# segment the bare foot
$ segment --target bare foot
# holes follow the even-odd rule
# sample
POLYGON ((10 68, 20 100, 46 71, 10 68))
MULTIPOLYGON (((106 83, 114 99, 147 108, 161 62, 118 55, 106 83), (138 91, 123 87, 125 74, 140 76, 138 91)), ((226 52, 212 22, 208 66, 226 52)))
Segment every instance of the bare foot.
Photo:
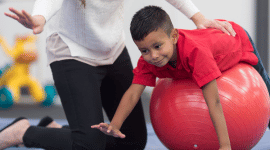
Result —
POLYGON ((23 119, 15 123, 1 132, 0 135, 0 150, 2 150, 9 147, 16 145, 24 143, 23 142, 23 136, 28 128, 30 127, 30 124, 28 120, 27 119, 23 119))
MULTIPOLYGON (((62 125, 59 124, 54 121, 51 122, 51 123, 46 126, 46 127, 51 128, 62 128, 62 125)), ((18 147, 24 147, 24 144, 19 144, 18 147)))
POLYGON ((51 128, 62 128, 62 125, 59 124, 54 121, 51 122, 51 123, 46 126, 46 127, 51 128))

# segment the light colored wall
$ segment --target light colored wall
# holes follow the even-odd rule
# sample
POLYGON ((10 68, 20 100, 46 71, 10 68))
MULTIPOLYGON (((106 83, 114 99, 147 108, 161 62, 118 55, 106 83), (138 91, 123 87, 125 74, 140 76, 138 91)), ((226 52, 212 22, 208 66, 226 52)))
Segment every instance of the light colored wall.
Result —
MULTIPOLYGON (((212 19, 224 19, 236 22, 245 28, 250 34, 253 39, 255 39, 255 1, 251 0, 228 0, 224 1, 216 0, 193 0, 193 2, 207 18, 212 19)), ((176 9, 164 0, 125 0, 125 22, 126 44, 132 59, 133 66, 135 67, 140 54, 137 48, 133 42, 131 38, 129 30, 129 26, 131 19, 135 12, 147 5, 154 5, 161 6, 170 16, 175 27, 178 28, 191 29, 195 29, 195 26, 192 21, 187 18, 181 13, 176 9)), ((26 29, 21 25, 15 21, 5 16, 3 12, 8 12, 8 7, 13 7, 20 10, 24 9, 29 12, 32 12, 32 7, 34 3, 34 0, 2 0, 0 4, 0 34, 6 37, 11 45, 15 44, 14 43, 14 34, 28 34, 33 32, 28 29, 26 29)), ((38 50, 40 56, 39 61, 34 64, 31 68, 31 74, 37 78, 43 85, 53 82, 52 79, 50 68, 47 66, 45 48, 46 48, 45 41, 45 33, 43 33, 38 35, 39 38, 37 42, 38 50)), ((6 55, 0 46, 0 67, 7 63, 11 61, 6 55)), ((147 88, 146 92, 150 93, 153 88, 147 88)), ((58 104, 60 104, 58 99, 58 104)))

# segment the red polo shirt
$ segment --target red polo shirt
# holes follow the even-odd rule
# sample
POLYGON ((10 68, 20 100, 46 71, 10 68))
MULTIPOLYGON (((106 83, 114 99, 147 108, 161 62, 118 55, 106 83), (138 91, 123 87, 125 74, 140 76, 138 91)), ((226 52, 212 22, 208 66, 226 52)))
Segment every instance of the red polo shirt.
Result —
POLYGON ((246 33, 243 28, 234 22, 229 22, 232 24, 233 28, 237 34, 235 37, 225 34, 221 31, 216 29, 206 29, 188 30, 178 29, 179 39, 177 43, 177 64, 175 68, 168 64, 162 67, 158 67, 147 63, 141 56, 138 62, 137 67, 133 70, 134 76, 133 80, 133 84, 139 84, 149 86, 155 86, 156 82, 156 78, 171 78, 176 79, 191 78, 201 87, 220 76, 222 72, 232 67, 240 62, 245 62, 251 65, 255 65, 259 62, 256 56, 253 52, 254 51, 251 43, 246 33))

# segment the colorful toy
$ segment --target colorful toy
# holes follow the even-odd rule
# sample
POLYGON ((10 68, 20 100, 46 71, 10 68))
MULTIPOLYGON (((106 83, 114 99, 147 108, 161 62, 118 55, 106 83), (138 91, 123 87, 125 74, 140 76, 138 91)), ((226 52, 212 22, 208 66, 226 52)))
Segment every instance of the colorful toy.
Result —
MULTIPOLYGON (((215 150, 219 149, 219 144, 217 136, 208 111, 208 108, 203 97, 202 90, 190 79, 178 80, 164 79, 160 79, 153 91, 150 104, 150 115, 154 130, 161 141, 168 149, 182 149, 189 150, 196 149, 215 150)), ((269 93, 263 80, 256 70, 252 66, 245 64, 238 64, 238 65, 226 71, 217 81, 220 99, 223 109, 226 121, 232 148, 234 150, 242 150, 252 149, 258 142, 266 131, 269 120, 269 108, 270 110, 269 93)))
MULTIPOLYGON (((11 65, 6 65, 5 69, 1 69, 0 78, 0 87, 3 87, 0 91, 0 108, 6 108, 10 107, 13 103, 13 101, 18 102, 20 98, 20 91, 21 87, 28 87, 30 93, 35 101, 41 103, 41 105, 48 106, 53 103, 53 99, 56 94, 56 91, 51 89, 46 91, 44 91, 39 82, 34 77, 29 74, 29 68, 32 63, 37 60, 38 56, 35 43, 36 41, 36 36, 32 35, 27 36, 20 36, 16 37, 16 42, 13 47, 9 46, 5 39, 0 35, 0 44, 7 55, 11 57, 14 63, 11 65)), ((52 86, 47 86, 50 87, 52 86)))

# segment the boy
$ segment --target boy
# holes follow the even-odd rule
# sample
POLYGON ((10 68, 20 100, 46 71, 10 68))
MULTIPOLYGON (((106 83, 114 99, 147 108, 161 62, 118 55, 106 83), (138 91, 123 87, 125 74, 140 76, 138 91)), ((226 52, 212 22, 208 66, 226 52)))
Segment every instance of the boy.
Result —
POLYGON ((229 69, 240 62, 244 62, 254 66, 258 63, 258 59, 253 52, 254 50, 247 34, 243 28, 232 22, 230 22, 236 32, 236 37, 232 37, 224 34, 216 29, 190 30, 174 29, 170 19, 166 12, 160 8, 155 6, 149 6, 142 9, 135 14, 132 20, 130 30, 134 41, 142 54, 137 66, 134 70, 134 74, 133 83, 123 96, 119 106, 110 124, 102 123, 98 125, 93 125, 92 128, 97 128, 106 134, 122 138, 126 137, 119 130, 124 121, 136 104, 146 86, 155 86, 156 78, 171 78, 175 79, 188 78, 192 78, 202 90, 206 102, 208 106, 210 115, 217 134, 220 145, 220 149, 231 149, 230 142, 225 119, 219 99, 218 90, 216 80, 221 74, 225 70, 229 69))

